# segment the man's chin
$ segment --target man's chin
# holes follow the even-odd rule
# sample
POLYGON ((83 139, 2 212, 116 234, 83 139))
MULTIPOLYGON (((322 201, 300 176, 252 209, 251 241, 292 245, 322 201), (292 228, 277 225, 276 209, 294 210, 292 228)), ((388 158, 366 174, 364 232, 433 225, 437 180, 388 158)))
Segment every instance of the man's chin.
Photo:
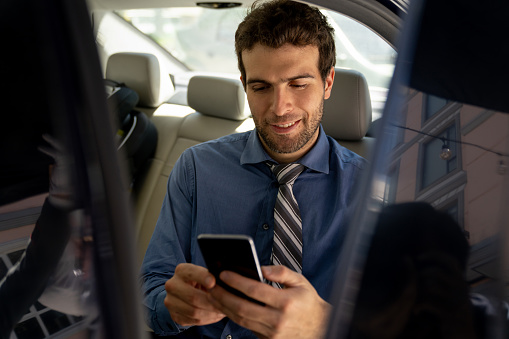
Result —
POLYGON ((293 141, 285 140, 285 142, 280 142, 273 140, 267 143, 266 143, 271 151, 272 151, 279 154, 290 154, 296 152, 301 148, 303 147, 299 145, 299 144, 293 141))
POLYGON ((299 133, 283 134, 268 134, 266 130, 259 134, 260 138, 265 146, 271 151, 278 154, 289 154, 294 153, 300 150, 306 143, 301 140, 301 136, 299 133))

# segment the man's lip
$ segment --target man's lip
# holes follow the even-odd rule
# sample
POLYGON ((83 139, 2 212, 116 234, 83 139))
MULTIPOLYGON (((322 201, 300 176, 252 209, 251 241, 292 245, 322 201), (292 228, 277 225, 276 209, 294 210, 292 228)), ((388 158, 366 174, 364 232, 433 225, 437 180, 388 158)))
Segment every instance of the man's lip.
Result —
POLYGON ((272 127, 275 132, 280 133, 288 133, 290 132, 298 126, 301 120, 296 120, 296 121, 281 123, 275 124, 271 124, 272 127))

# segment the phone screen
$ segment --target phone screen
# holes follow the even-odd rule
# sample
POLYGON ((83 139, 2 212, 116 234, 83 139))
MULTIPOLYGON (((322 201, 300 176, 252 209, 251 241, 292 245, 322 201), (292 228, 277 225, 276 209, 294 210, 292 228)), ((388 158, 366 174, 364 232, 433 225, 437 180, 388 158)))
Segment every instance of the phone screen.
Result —
POLYGON ((239 291, 222 282, 219 278, 219 274, 224 270, 232 271, 252 279, 263 282, 261 271, 253 241, 251 237, 244 235, 228 235, 202 234, 198 236, 199 246, 208 269, 215 277, 218 284, 230 292, 234 294, 263 305, 264 304, 248 297, 239 291))

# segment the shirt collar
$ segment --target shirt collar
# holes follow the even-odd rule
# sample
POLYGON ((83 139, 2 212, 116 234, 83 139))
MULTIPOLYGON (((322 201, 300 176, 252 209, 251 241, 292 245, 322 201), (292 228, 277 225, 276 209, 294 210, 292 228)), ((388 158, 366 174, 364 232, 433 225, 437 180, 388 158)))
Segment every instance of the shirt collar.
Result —
MULTIPOLYGON (((298 162, 310 169, 328 174, 329 170, 329 143, 321 125, 319 126, 320 130, 317 142, 310 151, 303 156, 298 162)), ((264 150, 256 130, 255 128, 250 134, 245 148, 240 158, 241 165, 248 164, 255 164, 270 161, 275 162, 264 150)))

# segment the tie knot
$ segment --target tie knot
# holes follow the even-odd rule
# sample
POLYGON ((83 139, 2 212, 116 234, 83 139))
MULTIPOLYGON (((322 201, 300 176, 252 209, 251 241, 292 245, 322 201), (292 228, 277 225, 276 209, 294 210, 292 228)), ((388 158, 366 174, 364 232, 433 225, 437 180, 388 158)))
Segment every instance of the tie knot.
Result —
POLYGON ((281 165, 269 164, 270 168, 275 175, 280 185, 288 184, 292 184, 300 174, 304 171, 305 167, 304 165, 296 163, 289 164, 285 164, 281 165))

